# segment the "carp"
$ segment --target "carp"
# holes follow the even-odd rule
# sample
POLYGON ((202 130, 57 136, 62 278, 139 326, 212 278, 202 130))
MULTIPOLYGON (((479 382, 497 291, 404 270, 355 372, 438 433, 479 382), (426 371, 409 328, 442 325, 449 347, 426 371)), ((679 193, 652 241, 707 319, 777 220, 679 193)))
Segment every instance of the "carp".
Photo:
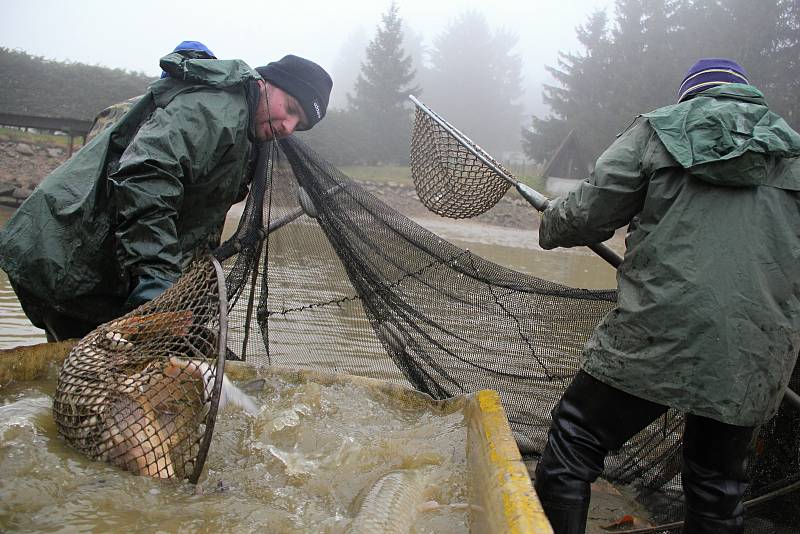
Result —
MULTIPOLYGON (((216 377, 216 369, 198 356, 213 354, 215 347, 208 335, 193 344, 187 339, 193 328, 192 313, 188 312, 162 312, 125 318, 100 326, 77 344, 61 368, 53 404, 53 411, 59 432, 72 447, 94 460, 105 461, 136 474, 165 479, 188 476, 194 465, 205 428, 216 377)), ((234 404, 250 414, 259 413, 254 401, 224 376, 218 409, 234 404)))

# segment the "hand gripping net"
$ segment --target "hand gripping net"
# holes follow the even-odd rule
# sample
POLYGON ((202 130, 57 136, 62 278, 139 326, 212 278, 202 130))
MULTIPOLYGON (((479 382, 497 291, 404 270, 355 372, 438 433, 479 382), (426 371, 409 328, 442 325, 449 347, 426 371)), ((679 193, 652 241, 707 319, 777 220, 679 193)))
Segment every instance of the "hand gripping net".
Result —
POLYGON ((417 104, 410 148, 410 163, 412 179, 421 202, 431 211, 441 216, 458 219, 475 217, 485 212, 495 205, 507 192, 512 184, 491 166, 504 170, 502 166, 475 143, 443 120, 433 111, 414 99, 417 104))
POLYGON ((208 258, 195 261, 176 284, 156 299, 139 307, 121 318, 101 325, 81 340, 73 349, 60 369, 53 406, 53 414, 59 432, 71 446, 94 460, 106 461, 134 473, 163 479, 176 478, 196 482, 202 471, 214 426, 223 378, 226 322, 225 291, 221 270, 217 261, 208 258))

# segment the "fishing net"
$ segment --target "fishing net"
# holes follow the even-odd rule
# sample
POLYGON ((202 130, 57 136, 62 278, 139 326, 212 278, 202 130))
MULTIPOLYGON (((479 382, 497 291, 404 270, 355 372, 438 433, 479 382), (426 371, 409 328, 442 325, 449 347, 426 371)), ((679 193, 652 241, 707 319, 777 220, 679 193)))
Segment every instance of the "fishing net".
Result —
MULTIPOLYGON (((504 195, 511 185, 539 212, 546 210, 550 202, 544 195, 517 180, 511 173, 478 145, 432 110, 417 99, 410 96, 416 107, 415 120, 412 134, 410 163, 412 176, 419 199, 431 211, 439 215, 452 218, 469 218, 483 213, 495 205, 504 195)), ((593 243, 586 246, 617 269, 623 258, 603 243, 593 243)))
POLYGON ((495 205, 507 192, 512 184, 491 167, 496 168, 511 176, 501 165, 462 133, 456 131, 443 119, 415 99, 417 105, 412 133, 409 162, 412 170, 412 178, 420 201, 430 210, 439 215, 456 219, 473 217, 482 214, 495 205))
MULTIPOLYGON (((387 206, 293 137, 265 149, 239 224, 216 254, 226 274, 229 315, 227 357, 256 364, 318 369, 378 378, 410 386, 440 399, 488 388, 498 390, 519 447, 525 457, 534 459, 542 452, 550 422, 550 412, 580 366, 583 346, 599 321, 615 304, 616 292, 572 288, 500 266, 446 241, 387 206)), ((608 457, 604 478, 628 487, 658 525, 681 519, 683 513, 680 477, 682 416, 671 410, 608 457)), ((800 472, 797 412, 785 404, 777 417, 762 429, 752 469, 754 483, 747 498, 757 503, 748 511, 751 532, 794 532, 795 524, 783 510, 800 508, 800 472)), ((679 531, 679 526, 655 528, 652 532, 679 531)), ((800 388, 795 376, 792 387, 800 388)))
POLYGON ((209 257, 196 260, 177 284, 152 301, 118 319, 100 326, 85 337, 74 347, 60 369, 53 406, 54 418, 59 432, 70 445, 90 458, 111 463, 134 473, 163 479, 176 478, 196 482, 202 470, 213 430, 224 370, 225 296, 221 269, 216 261, 209 257))

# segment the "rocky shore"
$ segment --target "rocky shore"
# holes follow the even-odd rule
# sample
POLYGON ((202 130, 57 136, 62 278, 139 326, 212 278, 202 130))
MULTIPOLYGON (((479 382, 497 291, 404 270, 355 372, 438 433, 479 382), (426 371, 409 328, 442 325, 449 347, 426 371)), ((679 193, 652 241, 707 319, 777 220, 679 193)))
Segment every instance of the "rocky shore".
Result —
POLYGON ((48 174, 67 158, 67 152, 64 148, 44 145, 40 145, 11 141, 0 141, 0 205, 13 208, 21 204, 41 181, 48 174))

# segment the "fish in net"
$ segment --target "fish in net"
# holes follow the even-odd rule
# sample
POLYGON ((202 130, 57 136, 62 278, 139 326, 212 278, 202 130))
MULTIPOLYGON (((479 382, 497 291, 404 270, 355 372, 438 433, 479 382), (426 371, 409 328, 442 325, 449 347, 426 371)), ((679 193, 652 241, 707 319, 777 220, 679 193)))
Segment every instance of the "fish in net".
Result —
POLYGON ((224 284, 219 264, 210 258, 197 259, 178 282, 159 297, 118 319, 101 325, 82 339, 71 351, 60 369, 53 404, 53 414, 59 432, 70 446, 94 460, 105 461, 137 474, 164 479, 179 478, 196 482, 201 473, 209 445, 224 383, 225 310, 224 284))

